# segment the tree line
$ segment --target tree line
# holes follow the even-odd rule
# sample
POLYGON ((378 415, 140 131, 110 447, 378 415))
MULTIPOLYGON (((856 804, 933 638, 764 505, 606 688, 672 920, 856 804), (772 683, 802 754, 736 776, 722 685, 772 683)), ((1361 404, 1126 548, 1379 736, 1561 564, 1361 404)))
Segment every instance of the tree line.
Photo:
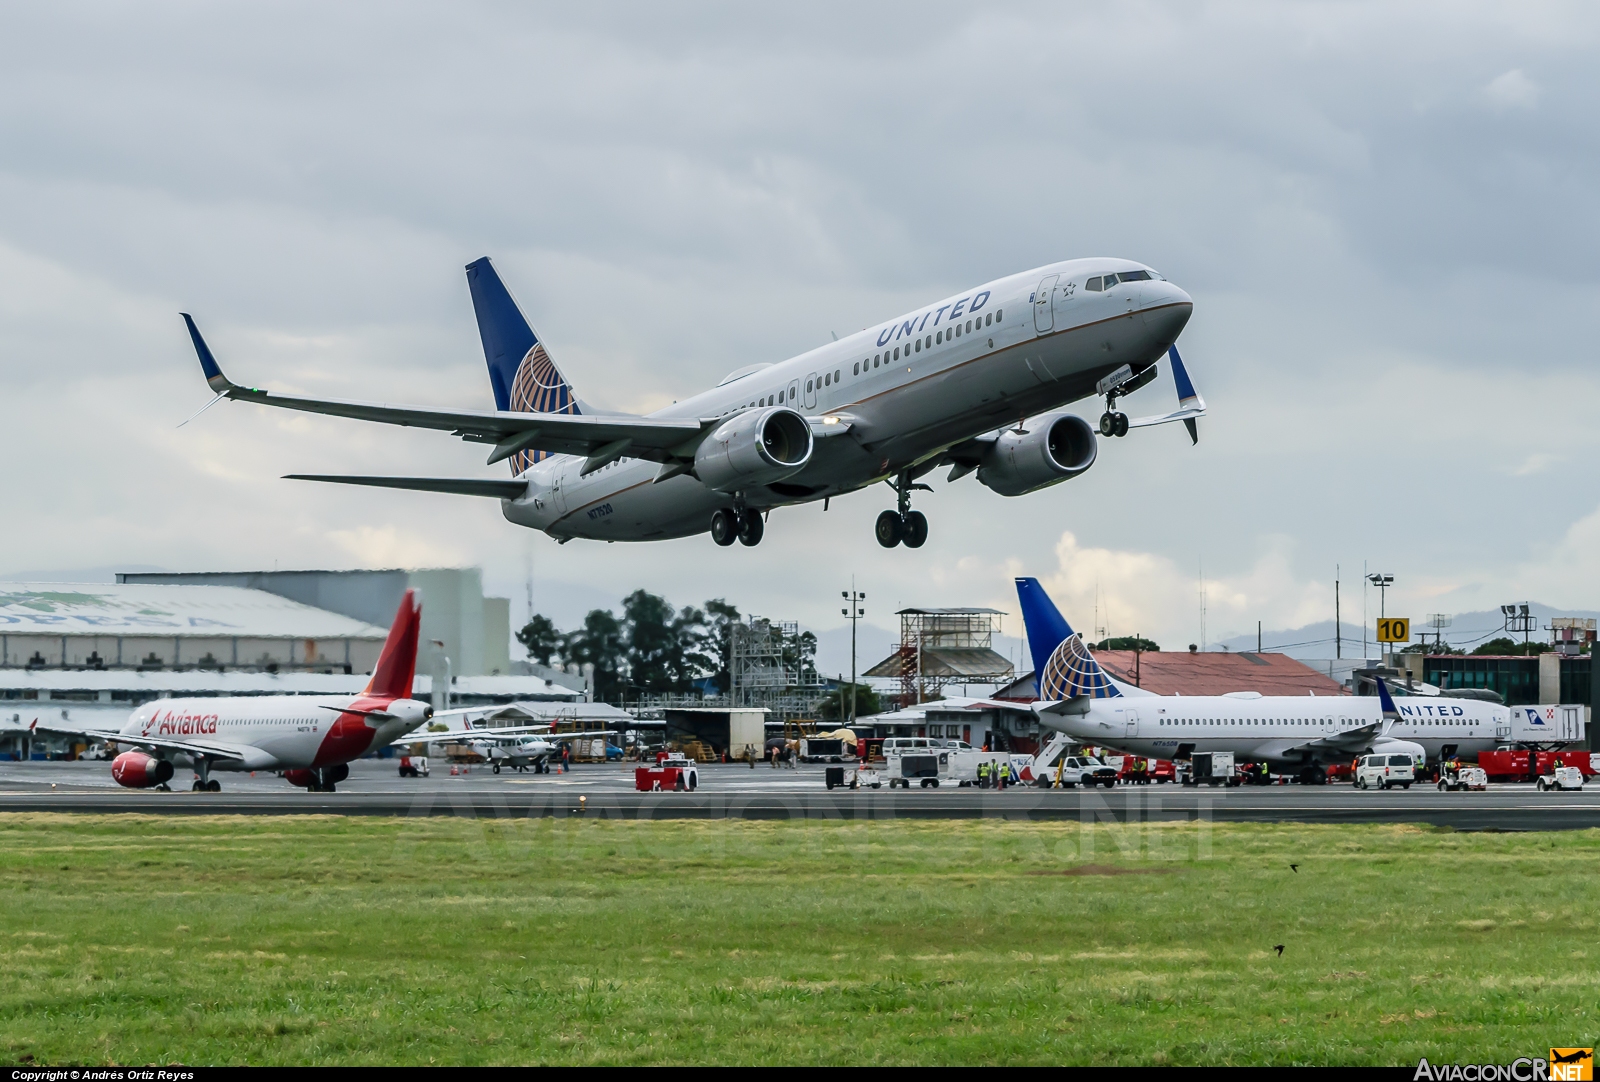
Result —
MULTIPOLYGON (((548 617, 535 613, 516 635, 531 660, 546 666, 593 666, 593 691, 595 699, 618 704, 650 695, 692 693, 707 677, 715 694, 726 694, 732 684, 729 669, 735 626, 742 622, 738 608, 719 598, 677 609, 663 597, 639 588, 622 600, 620 615, 608 609, 591 609, 579 627, 563 633, 548 617)), ((794 670, 814 672, 815 634, 805 632, 781 644, 786 666, 794 670)))

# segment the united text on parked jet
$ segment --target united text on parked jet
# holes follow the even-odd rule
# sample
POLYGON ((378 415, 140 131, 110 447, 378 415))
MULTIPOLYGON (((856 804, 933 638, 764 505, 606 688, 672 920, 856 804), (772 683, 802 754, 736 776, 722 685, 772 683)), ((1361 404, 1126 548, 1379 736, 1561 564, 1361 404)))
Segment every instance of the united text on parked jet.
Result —
POLYGON ((1206 411, 1174 346, 1193 309, 1190 296, 1147 266, 1121 259, 1087 258, 1051 264, 965 290, 790 359, 738 368, 715 387, 646 416, 602 412, 577 397, 486 257, 468 264, 467 273, 495 401, 494 410, 457 410, 316 399, 239 386, 226 378, 191 317, 184 315, 207 381, 218 396, 324 414, 445 431, 492 448, 487 463, 510 462, 511 480, 292 474, 294 478, 500 498, 506 519, 557 537, 642 542, 710 531, 717 544, 758 544, 772 508, 827 499, 887 480, 896 491, 896 506, 878 517, 875 536, 883 546, 922 546, 929 532, 926 518, 909 506, 921 476, 947 465, 951 481, 974 472, 979 483, 1002 495, 1019 497, 1080 475, 1097 460, 1096 429, 1063 406, 1095 395, 1106 399, 1098 434, 1122 437, 1132 428, 1182 421, 1197 441, 1196 419, 1206 411), (1154 380, 1162 354, 1168 355, 1179 401, 1176 411, 1131 419, 1117 410, 1117 400, 1154 380))
POLYGON ((413 591, 407 590, 366 689, 357 696, 248 696, 157 700, 136 709, 121 730, 70 729, 37 725, 36 730, 80 736, 139 749, 122 752, 111 764, 112 778, 127 788, 154 788, 171 780, 175 766, 191 766, 198 776, 192 787, 198 791, 221 791, 212 771, 279 771, 291 783, 327 793, 348 776, 348 763, 371 750, 381 748, 426 722, 433 714, 427 703, 411 698, 420 625, 420 606, 413 591))
POLYGON ((1230 751, 1241 760, 1266 763, 1276 773, 1298 773, 1305 782, 1324 782, 1328 764, 1345 763, 1366 752, 1403 754, 1428 759, 1492 748, 1497 729, 1504 726, 1507 708, 1472 699, 1406 699, 1400 708, 1380 680, 1380 697, 1330 696, 1267 696, 1245 690, 1218 696, 1159 696, 1111 677, 1099 665, 1079 635, 1073 631, 1035 578, 1016 579, 1040 697, 1036 710, 1042 724, 1088 744, 1108 746, 1134 754, 1167 759, 1184 758, 1196 751, 1230 751))

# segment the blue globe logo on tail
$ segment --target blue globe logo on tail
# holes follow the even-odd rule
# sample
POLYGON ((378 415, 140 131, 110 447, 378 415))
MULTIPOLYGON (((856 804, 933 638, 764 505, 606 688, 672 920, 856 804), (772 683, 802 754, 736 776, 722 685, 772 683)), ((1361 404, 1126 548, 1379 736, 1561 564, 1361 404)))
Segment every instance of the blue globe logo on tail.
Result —
MULTIPOLYGON (((576 414, 580 412, 571 389, 548 356, 542 344, 536 342, 520 362, 512 383, 510 398, 510 410, 521 412, 576 414)), ((513 475, 518 475, 535 463, 551 456, 553 452, 529 449, 511 457, 513 475)))
POLYGON ((1072 629, 1035 578, 1018 578, 1016 582, 1031 654, 1033 658, 1037 693, 1043 701, 1060 701, 1078 697, 1103 698, 1122 697, 1121 691, 1095 660, 1080 636, 1072 629))
POLYGON ((1073 633, 1057 647, 1050 657, 1040 679, 1040 695, 1043 700, 1058 701, 1083 696, 1094 698, 1120 697, 1121 693, 1091 655, 1079 634, 1073 633))

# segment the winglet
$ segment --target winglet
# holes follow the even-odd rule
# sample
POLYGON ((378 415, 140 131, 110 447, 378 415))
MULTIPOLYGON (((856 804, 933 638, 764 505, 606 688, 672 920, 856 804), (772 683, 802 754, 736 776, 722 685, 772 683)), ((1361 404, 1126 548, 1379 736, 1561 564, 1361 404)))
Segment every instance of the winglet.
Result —
POLYGON ((184 319, 208 384, 214 392, 221 394, 234 389, 236 385, 232 384, 222 372, 211 351, 197 327, 191 315, 187 313, 180 313, 184 319))
MULTIPOLYGON (((1206 407, 1203 399, 1196 390, 1175 345, 1170 346, 1168 352, 1175 384, 1179 400, 1180 409, 1196 409, 1204 411, 1206 407)), ((1184 420, 1185 426, 1191 437, 1192 445, 1198 442, 1196 418, 1191 417, 1184 420)))

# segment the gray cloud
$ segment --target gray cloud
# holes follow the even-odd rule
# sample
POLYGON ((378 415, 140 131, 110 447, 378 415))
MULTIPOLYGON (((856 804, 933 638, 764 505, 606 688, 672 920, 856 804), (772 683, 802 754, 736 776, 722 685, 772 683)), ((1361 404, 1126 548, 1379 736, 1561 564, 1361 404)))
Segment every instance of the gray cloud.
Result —
MULTIPOLYGON (((201 568, 476 560, 520 603, 529 552, 542 594, 573 610, 640 584, 686 602, 716 596, 827 627, 842 576, 872 583, 880 623, 902 603, 1009 603, 1009 574, 1054 571, 1063 532, 1083 550, 1150 554, 1180 577, 1199 562, 1239 585, 1238 623, 1297 621, 1335 563, 1376 559, 1418 586, 1417 605, 1490 604, 1542 562, 1576 559, 1570 532, 1600 504, 1583 470, 1594 454, 1591 328, 1596 286, 1594 12, 1581 5, 1352 4, 1040 5, 270 5, 87 5, 8 10, 0 19, 0 378, 8 410, 0 441, 15 520, 0 571, 118 562, 201 568), (1184 350, 1214 411, 1199 449, 1167 430, 1108 445, 1096 470, 1068 486, 1009 502, 962 481, 925 498, 935 538, 920 554, 877 550, 869 527, 886 494, 778 513, 759 551, 714 551, 703 538, 646 547, 548 544, 505 525, 492 502, 317 489, 274 479, 292 469, 478 474, 483 453, 437 436, 225 406, 174 430, 206 398, 176 312, 194 310, 233 374, 271 387, 480 406, 489 394, 460 266, 491 253, 580 392, 615 408, 653 408, 755 360, 776 360, 968 283, 1063 257, 1124 254, 1157 266, 1197 296, 1184 350)), ((1600 569, 1543 576, 1555 605, 1600 604, 1600 569)), ((1193 639, 1194 600, 1176 597, 1129 618, 1193 639)), ((1164 379, 1129 405, 1154 410, 1172 393, 1164 379)))

